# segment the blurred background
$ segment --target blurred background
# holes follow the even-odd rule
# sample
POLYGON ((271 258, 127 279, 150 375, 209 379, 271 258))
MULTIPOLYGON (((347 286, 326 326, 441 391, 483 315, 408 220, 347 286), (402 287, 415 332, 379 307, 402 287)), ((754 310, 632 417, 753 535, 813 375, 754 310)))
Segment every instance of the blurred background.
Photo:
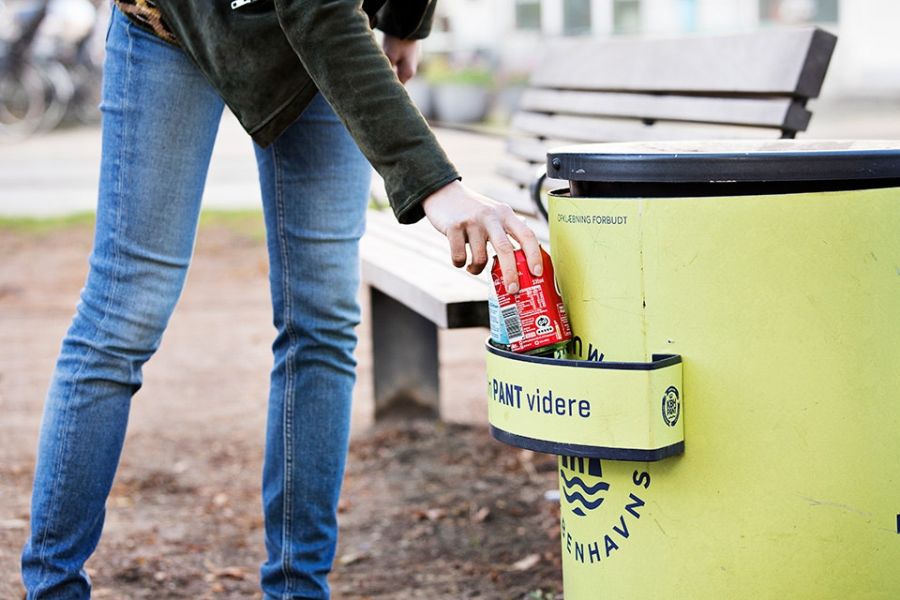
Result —
MULTIPOLYGON (((420 73, 407 87, 424 114, 438 126, 471 128, 503 134, 531 72, 539 62, 547 45, 568 37, 668 36, 717 34, 813 24, 838 35, 839 40, 820 98, 812 102, 815 115, 804 137, 835 138, 900 138, 900 45, 894 27, 900 20, 900 2, 885 0, 440 0, 432 35, 424 41, 420 73)), ((97 105, 102 74, 103 42, 110 8, 107 0, 0 0, 0 215, 54 215, 93 210, 99 147, 97 105), (47 177, 46 163, 55 164, 54 178, 47 177)), ((226 114, 212 163, 206 205, 225 209, 259 207, 251 145, 231 115, 226 114)), ((503 147, 481 144, 475 152, 468 149, 473 141, 439 130, 440 138, 469 180, 482 178, 488 156, 503 147)))
POLYGON ((104 33, 110 10, 109 4, 104 0, 0 0, 0 142, 10 143, 63 126, 78 125, 95 125, 99 122, 98 106, 102 71, 104 33))
MULTIPOLYGON (((826 80, 809 135, 884 136, 886 130, 861 123, 873 115, 857 115, 857 122, 840 123, 828 121, 850 118, 855 109, 876 110, 879 120, 900 122, 900 41, 896 36, 894 24, 900 21, 900 3, 887 0, 440 0, 434 34, 424 42, 425 60, 423 77, 412 88, 428 115, 447 122, 485 115, 501 123, 515 107, 516 99, 530 72, 541 58, 543 47, 555 39, 570 36, 654 36, 731 33, 783 26, 816 25, 840 37, 826 80), (466 115, 455 111, 446 91, 449 84, 467 84, 473 88, 481 86, 483 111, 475 110, 475 93, 466 115)), ((900 135, 900 124, 888 126, 892 136, 900 135)))
MULTIPOLYGON (((197 246, 186 288, 158 353, 144 370, 145 384, 133 405, 126 448, 110 500, 104 540, 87 568, 96 580, 95 598, 258 598, 255 573, 262 553, 258 494, 272 333, 265 238, 253 147, 233 116, 224 114, 207 181, 197 246)), ((57 352, 84 281, 91 244, 100 155, 98 100, 109 5, 107 0, 0 0, 0 415, 0 598, 22 598, 17 556, 27 534, 34 454, 44 397, 57 352)), ((353 418, 354 441, 342 505, 342 539, 335 576, 335 598, 399 600, 417 598, 462 598, 552 600, 560 599, 558 502, 544 491, 556 489, 555 462, 500 446, 485 431, 483 378, 460 378, 452 422, 476 423, 475 429, 433 421, 374 423, 370 322, 363 312, 353 418)), ((505 149, 503 137, 529 75, 549 45, 566 37, 705 35, 802 25, 820 26, 840 38, 805 138, 900 138, 900 3, 895 0, 440 0, 433 33, 424 43, 421 74, 407 85, 411 95, 433 123, 439 140, 474 189, 483 189, 505 149)), ((475 329, 442 332, 441 345, 459 351, 451 360, 483 371, 483 357, 470 351, 483 341, 485 332, 475 329)))
MULTIPOLYGON (((900 104, 900 46, 893 27, 900 19, 900 3, 889 0, 609 0, 440 0, 432 36, 424 41, 421 74, 408 88, 425 115, 441 124, 482 123, 503 128, 531 72, 541 59, 544 46, 561 37, 655 36, 741 32, 765 28, 813 24, 838 35, 839 42, 816 112, 815 127, 825 120, 823 133, 860 137, 870 133, 861 123, 828 123, 833 119, 849 119, 854 109, 876 110, 878 120, 891 120, 900 104)), ((64 127, 96 124, 102 63, 102 44, 110 7, 105 0, 0 0, 0 142, 7 144, 64 127)), ((860 121, 871 120, 872 114, 858 115, 860 121)))

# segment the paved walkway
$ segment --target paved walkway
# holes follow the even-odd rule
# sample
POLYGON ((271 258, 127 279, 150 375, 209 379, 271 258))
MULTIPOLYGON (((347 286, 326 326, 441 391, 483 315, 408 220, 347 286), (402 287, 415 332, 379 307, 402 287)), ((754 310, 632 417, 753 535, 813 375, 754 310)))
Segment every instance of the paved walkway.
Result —
MULTIPOLYGON (((95 210, 100 154, 100 137, 98 128, 78 128, 55 132, 13 144, 0 145, 0 216, 55 216, 95 210)), ((223 118, 212 159, 203 203, 206 208, 229 209, 259 208, 260 202, 256 164, 251 141, 231 114, 227 113, 223 118)), ((501 139, 480 138, 453 131, 443 131, 439 133, 443 144, 452 155, 469 182, 491 177, 494 158, 504 149, 501 139)))
MULTIPOLYGON (((0 216, 51 216, 93 210, 95 205, 100 149, 99 131, 92 127, 55 132, 15 144, 0 145, 0 216)), ((223 119, 213 156, 203 206, 225 209, 258 208, 260 202, 255 161, 251 142, 229 112, 223 119)), ((811 107, 814 113, 811 129, 803 136, 809 138, 865 138, 900 139, 900 99, 894 102, 816 103, 811 107)), ((468 182, 479 188, 479 184, 492 177, 492 168, 505 147, 501 139, 476 136, 449 130, 437 130, 438 137, 468 182)))

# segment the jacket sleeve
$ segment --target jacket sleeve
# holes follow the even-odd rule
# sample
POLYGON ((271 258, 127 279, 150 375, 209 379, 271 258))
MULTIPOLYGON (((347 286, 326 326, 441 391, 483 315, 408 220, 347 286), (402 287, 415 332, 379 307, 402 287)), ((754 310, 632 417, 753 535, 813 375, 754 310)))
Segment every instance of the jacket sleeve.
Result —
POLYGON ((384 179, 388 196, 397 219, 403 223, 415 222, 425 216, 420 202, 451 181, 459 179, 459 175, 396 76, 388 60, 376 42, 367 17, 356 0, 275 0, 278 20, 289 42, 318 88, 345 124, 361 150, 384 179))
POLYGON ((402 39, 418 40, 426 38, 430 34, 437 0, 388 0, 378 13, 377 18, 377 28, 387 34, 402 39))

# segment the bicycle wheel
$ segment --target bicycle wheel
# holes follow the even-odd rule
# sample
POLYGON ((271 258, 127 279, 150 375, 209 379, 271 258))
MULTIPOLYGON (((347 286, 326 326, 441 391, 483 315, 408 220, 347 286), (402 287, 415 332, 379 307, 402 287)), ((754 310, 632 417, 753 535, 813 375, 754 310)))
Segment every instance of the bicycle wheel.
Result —
POLYGON ((70 70, 70 74, 75 84, 75 92, 69 104, 69 112, 66 117, 84 125, 95 125, 99 123, 102 117, 99 108, 101 97, 102 71, 85 64, 78 64, 70 70))
POLYGON ((15 74, 8 71, 0 74, 0 139, 7 141, 18 140, 29 136, 40 128, 47 108, 45 83, 43 78, 29 63, 20 68, 21 73, 15 74))
POLYGON ((51 131, 61 123, 67 111, 68 106, 74 94, 75 86, 66 68, 57 60, 44 59, 35 65, 44 80, 46 108, 42 117, 39 130, 46 131, 51 131))

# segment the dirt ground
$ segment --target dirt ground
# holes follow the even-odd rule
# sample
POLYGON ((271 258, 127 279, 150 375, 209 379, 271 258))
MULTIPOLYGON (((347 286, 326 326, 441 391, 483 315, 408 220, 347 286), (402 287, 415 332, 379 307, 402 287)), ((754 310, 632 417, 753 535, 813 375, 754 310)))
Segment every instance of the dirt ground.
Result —
MULTIPOLYGON (((96 599, 165 598, 258 598, 257 573, 263 554, 259 490, 271 328, 265 250, 258 215, 212 216, 204 221, 187 287, 158 354, 144 369, 145 385, 133 402, 128 438, 112 494, 100 547, 88 564, 96 599)), ((370 427, 361 397, 354 419, 354 436, 341 506, 341 538, 332 583, 335 599, 550 599, 560 597, 558 507, 543 494, 556 486, 554 460, 493 442, 485 428, 454 426, 399 415, 370 427)), ((44 394, 60 340, 68 324, 85 274, 92 225, 87 218, 66 224, 0 224, 0 450, 0 599, 22 598, 17 556, 27 534, 34 451, 44 394)), ((365 322, 361 330, 359 397, 368 393, 365 322)))

